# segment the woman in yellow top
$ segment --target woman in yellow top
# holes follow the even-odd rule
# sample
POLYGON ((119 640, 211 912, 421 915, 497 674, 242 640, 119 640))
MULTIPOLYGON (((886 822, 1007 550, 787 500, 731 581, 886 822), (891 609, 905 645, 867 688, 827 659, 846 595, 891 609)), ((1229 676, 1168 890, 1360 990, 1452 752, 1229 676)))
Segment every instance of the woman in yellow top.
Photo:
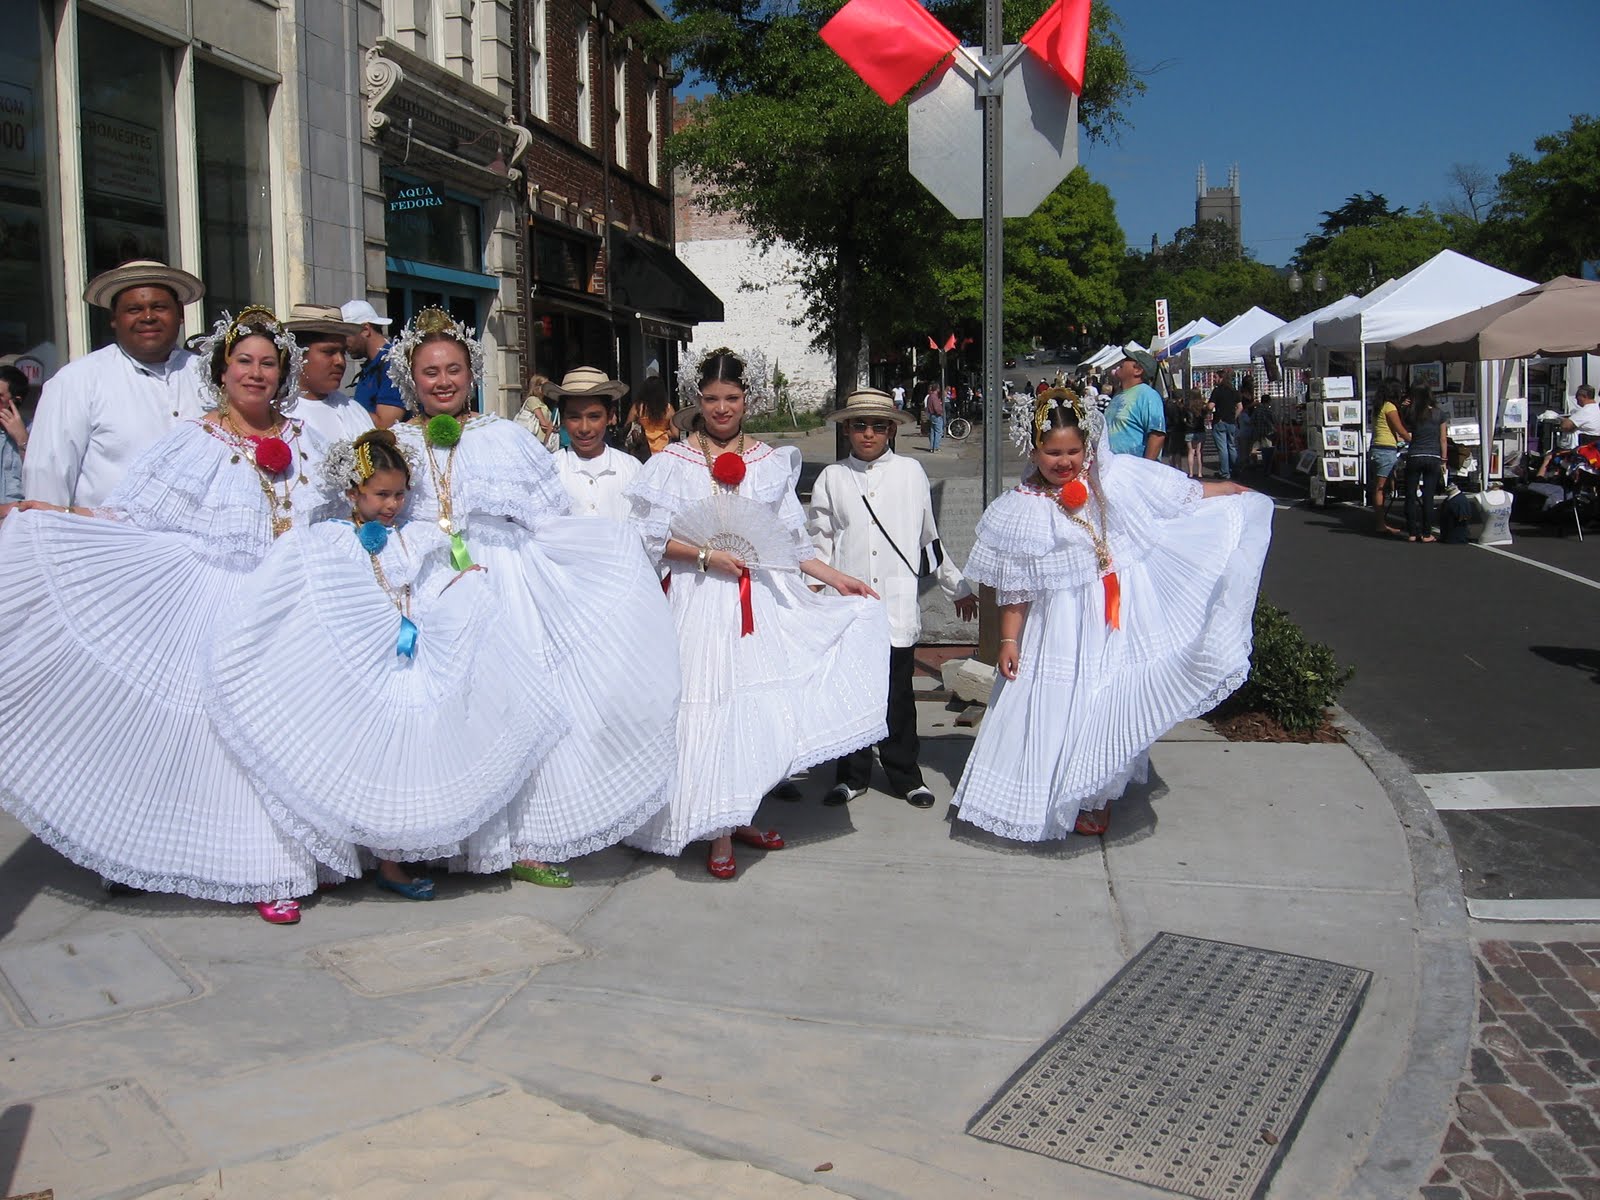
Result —
POLYGON ((677 435, 672 421, 676 411, 670 402, 665 383, 658 375, 649 375, 643 382, 633 409, 624 448, 642 461, 663 450, 677 435))
POLYGON ((1399 445, 1411 439, 1402 419, 1399 406, 1405 392, 1397 379, 1385 379, 1380 386, 1378 410, 1373 421, 1373 433, 1369 459, 1374 489, 1373 503, 1377 533, 1405 537, 1405 531, 1389 524, 1387 518, 1388 489, 1397 459, 1399 445))

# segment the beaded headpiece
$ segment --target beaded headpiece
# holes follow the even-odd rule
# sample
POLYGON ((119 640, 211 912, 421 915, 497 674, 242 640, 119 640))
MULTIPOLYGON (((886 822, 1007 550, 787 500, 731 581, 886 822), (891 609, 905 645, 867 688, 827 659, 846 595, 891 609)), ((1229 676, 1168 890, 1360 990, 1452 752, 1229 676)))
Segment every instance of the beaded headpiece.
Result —
POLYGON ((1012 405, 1008 420, 1009 437, 1023 455, 1039 443, 1049 429, 1050 413, 1058 407, 1068 407, 1074 412, 1083 435, 1086 449, 1085 466, 1093 458, 1104 426, 1104 418, 1097 408, 1086 404, 1070 387, 1047 388, 1031 401, 1022 399, 1012 405))
MULTIPOLYGON (((353 440, 341 440, 331 444, 320 466, 320 472, 325 490, 332 495, 339 495, 366 482, 376 470, 371 458, 369 434, 353 440)), ((411 476, 415 477, 422 467, 420 457, 413 447, 397 440, 388 444, 405 460, 411 476)))
POLYGON ((484 372, 484 351, 481 343, 464 324, 436 306, 428 306, 416 313, 393 343, 387 355, 387 370, 389 378, 397 388, 410 411, 420 411, 420 405, 410 360, 419 348, 430 337, 443 336, 459 342, 467 351, 473 386, 481 385, 484 372))
POLYGON ((198 347, 202 385, 208 409, 221 408, 225 402, 225 396, 219 384, 214 381, 216 356, 220 354, 225 358, 243 337, 261 334, 269 337, 277 347, 281 381, 273 399, 273 406, 281 413, 292 410, 298 396, 303 354, 297 343, 269 308, 259 305, 250 305, 241 310, 236 317, 224 312, 198 347))

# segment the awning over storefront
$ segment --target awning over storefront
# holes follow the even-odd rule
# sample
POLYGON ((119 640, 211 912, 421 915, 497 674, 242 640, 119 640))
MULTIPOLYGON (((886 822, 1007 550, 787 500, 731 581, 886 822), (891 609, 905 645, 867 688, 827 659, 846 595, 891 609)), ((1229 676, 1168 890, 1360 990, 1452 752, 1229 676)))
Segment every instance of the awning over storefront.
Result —
POLYGON ((660 320, 691 325, 701 322, 720 322, 724 320, 724 303, 669 249, 636 236, 613 237, 612 249, 615 259, 610 274, 615 302, 621 307, 648 314, 660 320))

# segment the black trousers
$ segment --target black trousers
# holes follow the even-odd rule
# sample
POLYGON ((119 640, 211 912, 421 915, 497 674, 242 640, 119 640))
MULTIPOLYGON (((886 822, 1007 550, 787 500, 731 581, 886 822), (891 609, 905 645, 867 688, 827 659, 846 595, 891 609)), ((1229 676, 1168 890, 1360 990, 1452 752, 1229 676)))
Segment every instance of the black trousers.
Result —
MULTIPOLYGON (((901 797, 924 783, 918 762, 920 747, 913 680, 915 647, 891 647, 887 715, 888 735, 877 746, 878 756, 886 774, 891 792, 901 797)), ((871 781, 873 756, 870 746, 837 760, 836 782, 857 789, 869 787, 871 781)))

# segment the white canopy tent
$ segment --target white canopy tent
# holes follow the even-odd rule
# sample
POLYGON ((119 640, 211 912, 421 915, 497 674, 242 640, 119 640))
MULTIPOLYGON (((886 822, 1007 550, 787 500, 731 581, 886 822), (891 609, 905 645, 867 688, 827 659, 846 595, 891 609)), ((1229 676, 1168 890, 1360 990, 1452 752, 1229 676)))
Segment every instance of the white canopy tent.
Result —
POLYGON ((1320 350, 1365 353, 1365 349, 1496 302, 1536 285, 1532 282, 1450 250, 1444 250, 1405 275, 1368 295, 1361 304, 1346 312, 1315 321, 1311 345, 1320 350))
POLYGON ((1100 369, 1116 362, 1122 357, 1123 351, 1121 346, 1108 344, 1078 365, 1080 369, 1100 369))
POLYGON ((1170 333, 1167 337, 1154 339, 1149 350, 1159 360, 1170 357, 1181 352, 1196 342, 1217 333, 1220 327, 1203 316, 1194 319, 1170 333))
MULTIPOLYGON (((1368 429, 1366 378, 1369 349, 1380 354, 1388 341, 1500 301, 1537 285, 1532 282, 1450 250, 1444 250, 1406 274, 1368 295, 1361 304, 1347 312, 1316 321, 1305 352, 1320 356, 1337 351, 1357 354, 1359 361, 1356 384, 1361 400, 1363 443, 1368 429)), ((1478 384, 1480 428, 1495 429, 1494 392, 1505 395, 1510 384, 1509 372, 1502 370, 1497 375, 1488 364, 1481 364, 1478 384)))
POLYGON ((1259 307, 1253 307, 1231 320, 1203 341, 1191 347, 1185 354, 1186 364, 1190 369, 1201 369, 1250 365, 1252 358, 1252 345, 1258 338, 1283 324, 1282 318, 1259 307))
POLYGON ((1252 358, 1270 362, 1282 358, 1286 358, 1286 348, 1309 337, 1315 321, 1344 314, 1361 303, 1361 298, 1350 293, 1328 304, 1279 326, 1260 337, 1251 346, 1252 358))

